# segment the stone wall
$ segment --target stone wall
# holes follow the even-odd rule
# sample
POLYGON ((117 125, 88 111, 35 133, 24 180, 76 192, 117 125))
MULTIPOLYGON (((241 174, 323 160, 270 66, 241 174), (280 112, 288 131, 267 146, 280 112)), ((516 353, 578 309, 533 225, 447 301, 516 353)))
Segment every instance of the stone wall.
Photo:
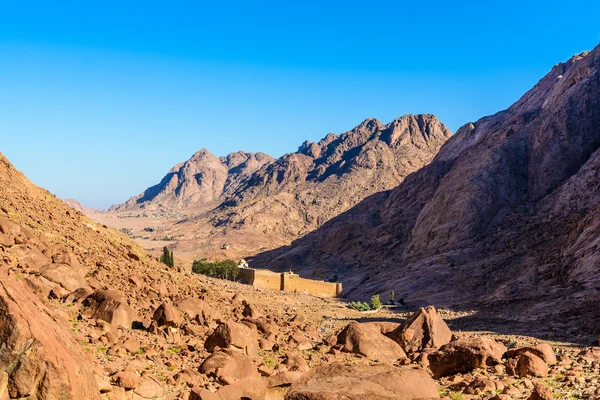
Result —
POLYGON ((288 272, 282 273, 277 273, 270 271, 245 268, 240 268, 240 274, 238 279, 242 282, 256 287, 277 290, 296 291, 326 297, 336 297, 341 295, 342 291, 342 284, 334 282, 327 282, 302 278, 296 274, 288 272))
POLYGON ((259 270, 243 268, 240 268, 240 274, 238 278, 241 282, 257 287, 275 290, 282 290, 282 274, 273 272, 266 270, 259 270))
POLYGON ((342 288, 341 283, 329 282, 314 280, 303 278, 296 274, 286 272, 282 274, 283 282, 283 290, 290 291, 297 291, 327 297, 336 297, 341 295, 342 288))

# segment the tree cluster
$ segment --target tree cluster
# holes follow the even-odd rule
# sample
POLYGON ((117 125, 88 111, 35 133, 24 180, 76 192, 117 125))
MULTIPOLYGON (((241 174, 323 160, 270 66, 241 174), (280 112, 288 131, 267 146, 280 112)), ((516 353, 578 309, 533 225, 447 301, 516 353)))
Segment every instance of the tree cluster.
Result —
POLYGON ((205 259, 201 260, 195 260, 192 265, 192 272, 205 275, 212 277, 235 281, 239 275, 240 271, 236 262, 232 260, 216 261, 209 261, 205 259))

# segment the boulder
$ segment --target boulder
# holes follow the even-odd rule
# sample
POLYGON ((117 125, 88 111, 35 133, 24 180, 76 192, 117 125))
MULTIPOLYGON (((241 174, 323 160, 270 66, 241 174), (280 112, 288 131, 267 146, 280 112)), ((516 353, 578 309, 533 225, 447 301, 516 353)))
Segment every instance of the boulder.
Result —
POLYGON ((216 319, 220 317, 219 313, 206 302, 200 299, 189 297, 179 301, 175 303, 175 307, 176 307, 182 312, 188 315, 190 319, 199 318, 203 322, 209 319, 216 319))
POLYGON ((503 355, 506 351, 506 347, 502 344, 488 337, 470 337, 460 339, 449 343, 443 346, 436 352, 429 355, 428 359, 430 364, 430 368, 435 378, 461 373, 469 372, 477 368, 483 368, 500 363, 503 355))
POLYGON ((391 361, 406 358, 406 354, 398 343, 383 335, 379 327, 374 325, 351 322, 338 334, 337 340, 338 344, 343 345, 342 350, 344 351, 363 355, 370 359, 382 361, 391 361))
POLYGON ((156 322, 158 326, 165 326, 177 328, 182 324, 183 320, 181 313, 175 306, 169 302, 164 302, 156 309, 153 315, 152 319, 156 322))
POLYGON ((395 367, 387 365, 346 365, 338 363, 324 365, 312 370, 293 383, 284 400, 352 400, 385 399, 415 400, 438 399, 439 395, 435 381, 423 370, 410 367, 395 367))
POLYGON ((534 354, 539 357, 543 360, 548 364, 553 364, 557 362, 556 356, 550 344, 545 343, 541 343, 533 347, 525 347, 508 351, 505 356, 507 358, 517 358, 521 355, 527 352, 534 354))
POLYGON ((536 355, 527 351, 526 353, 520 355, 517 362, 515 371, 518 376, 522 378, 529 376, 540 377, 544 377, 548 375, 548 366, 544 360, 536 355))
POLYGON ((239 351, 231 349, 225 349, 214 353, 203 362, 199 369, 200 372, 210 376, 214 376, 219 382, 226 384, 231 384, 248 377, 255 377, 260 376, 257 369, 254 364, 253 359, 239 351))
POLYGON ((554 397, 550 388, 539 382, 535 382, 534 385, 534 389, 528 400, 554 400, 554 397))
POLYGON ((437 349, 451 341, 452 337, 452 332, 433 306, 425 308, 421 308, 396 329, 387 335, 396 342, 408 353, 420 352, 427 348, 433 348, 437 349))
POLYGON ((130 390, 134 389, 138 387, 140 383, 140 377, 133 372, 127 371, 121 371, 112 376, 111 379, 114 384, 125 389, 130 390))
POLYGON ((138 386, 133 390, 132 400, 161 400, 165 399, 166 392, 167 392, 165 387, 157 378, 150 376, 146 375, 141 378, 138 386))
POLYGON ((256 328, 253 329, 244 324, 231 321, 227 321, 217 326, 215 330, 206 340, 205 347, 209 352, 213 352, 216 347, 224 348, 233 347, 241 350, 246 354, 254 357, 258 355, 258 334, 256 328))
POLYGON ((134 310, 130 307, 125 298, 118 292, 114 290, 101 290, 95 292, 84 300, 82 304, 85 309, 84 314, 88 317, 105 321, 118 328, 131 329, 133 321, 137 319, 137 315, 134 310))
POLYGON ((217 392, 213 393, 203 388, 194 388, 190 395, 189 400, 261 400, 265 400, 265 395, 267 390, 267 386, 264 379, 260 377, 250 377, 239 381, 234 384, 222 387, 217 392))
POLYGON ((40 275, 52 282, 56 283, 65 289, 72 292, 79 288, 87 286, 87 282, 81 273, 69 265, 65 264, 48 264, 39 269, 40 275))
POLYGON ((0 336, 2 340, 2 348, 0 352, 0 371, 3 371, 0 381, 0 398, 27 398, 42 400, 59 399, 63 400, 100 399, 100 393, 92 371, 87 364, 87 360, 78 343, 73 339, 68 326, 61 325, 58 319, 52 317, 53 313, 22 283, 3 276, 0 282, 0 336), (2 397, 2 390, 9 395, 2 397))

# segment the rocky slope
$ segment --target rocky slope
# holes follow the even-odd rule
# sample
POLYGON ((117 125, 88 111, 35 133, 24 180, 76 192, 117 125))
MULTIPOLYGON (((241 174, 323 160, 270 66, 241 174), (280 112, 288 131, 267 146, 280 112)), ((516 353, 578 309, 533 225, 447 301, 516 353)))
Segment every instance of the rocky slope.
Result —
MULTIPOLYGON (((597 301, 600 282, 597 275, 599 214, 600 118, 600 46, 591 52, 578 55, 564 63, 557 64, 538 84, 507 110, 463 126, 442 148, 431 164, 409 176, 397 188, 371 196, 352 209, 327 223, 319 230, 296 241, 290 247, 260 254, 252 264, 281 269, 292 268, 304 273, 325 277, 336 275, 343 280, 345 293, 350 297, 366 297, 372 293, 393 290, 409 301, 451 305, 470 304, 481 300, 481 308, 495 303, 495 311, 507 316, 535 314, 538 319, 547 314, 557 316, 575 310, 592 312, 591 304, 597 301)), ((596 323, 588 321, 585 329, 597 329, 596 323)))
POLYGON ((156 185, 149 188, 139 195, 132 198, 122 204, 112 206, 109 211, 117 212, 142 210, 149 211, 159 211, 167 213, 186 212, 199 212, 219 203, 223 197, 233 192, 251 175, 262 167, 273 162, 271 157, 263 153, 246 153, 241 151, 218 158, 203 148, 194 154, 190 159, 173 167, 165 177, 156 185))

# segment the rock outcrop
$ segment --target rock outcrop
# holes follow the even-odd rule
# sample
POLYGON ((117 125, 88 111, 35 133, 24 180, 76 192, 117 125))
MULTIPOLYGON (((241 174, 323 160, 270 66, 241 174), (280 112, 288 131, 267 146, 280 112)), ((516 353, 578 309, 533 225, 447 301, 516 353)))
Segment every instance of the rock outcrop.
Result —
POLYGON ((286 400, 318 400, 322 399, 335 400, 349 399, 353 400, 370 399, 385 399, 422 400, 439 398, 437 387, 434 381, 425 371, 408 367, 394 367, 381 365, 371 366, 348 366, 340 364, 332 364, 310 371, 292 385, 285 397, 286 400))
POLYGON ((41 400, 63 399, 67 400, 90 399, 101 399, 93 374, 82 351, 77 343, 69 334, 65 334, 68 328, 58 320, 54 320, 50 311, 24 284, 16 281, 11 277, 3 275, 0 278, 0 339, 2 346, 0 350, 0 373, 5 374, 7 380, 5 389, 0 387, 0 398, 33 398, 41 400))

